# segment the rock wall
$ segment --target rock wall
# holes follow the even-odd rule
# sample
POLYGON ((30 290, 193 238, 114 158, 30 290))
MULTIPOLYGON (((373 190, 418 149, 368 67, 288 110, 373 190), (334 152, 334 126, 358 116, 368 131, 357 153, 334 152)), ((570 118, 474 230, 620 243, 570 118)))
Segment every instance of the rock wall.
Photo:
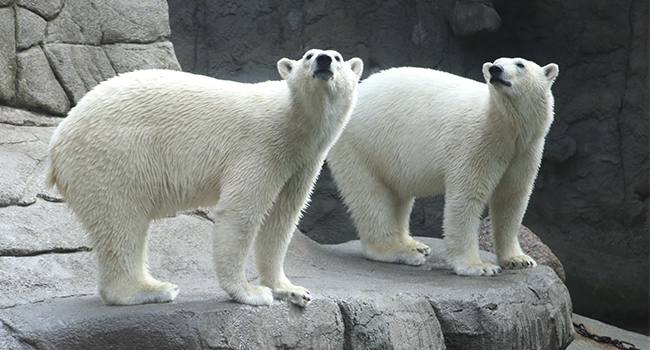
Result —
POLYGON ((119 73, 145 68, 157 68, 180 69, 172 45, 168 40, 170 33, 167 2, 163 0, 131 1, 127 0, 50 0, 46 1, 26 0, 0 0, 0 105, 9 106, 61 116, 65 115, 84 94, 98 83, 119 73))
MULTIPOLYGON (((560 75, 553 89, 556 99, 556 120, 548 137, 542 166, 524 223, 547 243, 564 264, 567 284, 573 296, 575 311, 625 326, 624 320, 632 320, 648 329, 648 183, 648 40, 648 2, 644 0, 599 1, 587 0, 539 0, 522 2, 514 0, 378 1, 348 1, 306 2, 294 0, 278 2, 253 1, 169 0, 172 37, 178 59, 185 70, 225 79, 248 81, 279 79, 274 63, 281 57, 299 58, 308 48, 334 48, 348 58, 356 55, 364 60, 366 75, 385 68, 408 65, 436 68, 479 80, 481 64, 503 56, 521 56, 543 64, 554 62, 560 65, 560 75)), ((322 242, 336 243, 355 237, 354 230, 325 168, 319 181, 310 207, 300 225, 302 231, 322 242)), ((414 235, 440 236, 443 198, 417 200, 412 215, 411 227, 414 235)))

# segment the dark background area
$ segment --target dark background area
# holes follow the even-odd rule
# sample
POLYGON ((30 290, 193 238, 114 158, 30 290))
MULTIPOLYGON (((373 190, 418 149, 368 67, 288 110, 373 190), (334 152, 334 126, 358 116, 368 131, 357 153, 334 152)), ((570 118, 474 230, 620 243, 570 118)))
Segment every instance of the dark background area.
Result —
MULTIPOLYGON (((480 66, 501 57, 523 57, 543 65, 553 62, 560 66, 560 74, 553 88, 556 101, 555 121, 547 138, 544 158, 524 223, 546 243, 563 262, 575 312, 648 335, 649 300, 648 167, 649 149, 648 28, 649 8, 647 0, 608 1, 604 0, 400 1, 264 1, 168 0, 172 40, 183 70, 224 79, 249 82, 279 79, 275 63, 282 57, 297 59, 309 48, 336 49, 346 58, 361 57, 365 64, 364 77, 379 70, 397 66, 415 66, 439 69, 481 81, 480 66)), ((300 224, 300 230, 321 243, 337 243, 356 238, 353 227, 325 167, 317 186, 311 205, 300 224)), ((442 197, 419 199, 413 209, 411 227, 412 235, 441 237, 442 197)))

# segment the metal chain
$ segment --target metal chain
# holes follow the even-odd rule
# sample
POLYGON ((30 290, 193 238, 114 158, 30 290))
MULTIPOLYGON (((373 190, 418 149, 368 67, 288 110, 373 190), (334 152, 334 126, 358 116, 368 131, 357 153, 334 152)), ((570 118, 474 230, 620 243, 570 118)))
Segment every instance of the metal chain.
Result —
POLYGON ((591 339, 597 342, 614 345, 617 349, 632 350, 641 350, 636 348, 634 344, 624 341, 619 340, 604 336, 600 336, 591 333, 587 330, 583 324, 579 324, 573 323, 573 324, 576 329, 577 333, 583 336, 591 339))

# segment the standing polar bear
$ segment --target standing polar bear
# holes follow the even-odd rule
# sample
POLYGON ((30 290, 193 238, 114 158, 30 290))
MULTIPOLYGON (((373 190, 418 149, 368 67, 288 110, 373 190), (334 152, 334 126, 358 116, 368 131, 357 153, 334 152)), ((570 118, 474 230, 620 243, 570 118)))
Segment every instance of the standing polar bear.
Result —
POLYGON ((345 62, 337 51, 310 50, 298 62, 284 58, 276 63, 283 80, 254 84, 243 84, 175 71, 147 70, 124 74, 100 84, 85 96, 55 131, 50 145, 47 184, 57 187, 90 235, 99 265, 99 293, 107 304, 136 304, 172 301, 178 293, 177 285, 155 280, 147 271, 147 240, 150 221, 193 208, 215 205, 214 264, 222 287, 235 301, 255 305, 271 305, 274 296, 305 307, 312 299, 307 289, 293 285, 284 274, 283 263, 290 238, 328 151, 343 129, 356 102, 356 88, 364 65, 358 57, 345 62), (245 262, 253 244, 262 286, 249 285, 245 276, 245 262))
POLYGON ((552 63, 544 67, 520 58, 502 58, 483 65, 485 84, 435 70, 416 68, 394 68, 371 76, 359 85, 359 101, 348 125, 328 156, 327 161, 358 231, 366 257, 373 260, 418 265, 423 264, 431 249, 409 236, 409 218, 414 198, 445 193, 445 203, 443 228, 448 261, 458 275, 495 275, 501 272, 501 267, 480 261, 478 250, 478 230, 483 209, 489 201, 498 264, 505 268, 524 268, 536 266, 535 261, 523 253, 516 238, 541 161, 545 137, 553 120, 554 100, 550 90, 558 74, 558 66, 552 63))

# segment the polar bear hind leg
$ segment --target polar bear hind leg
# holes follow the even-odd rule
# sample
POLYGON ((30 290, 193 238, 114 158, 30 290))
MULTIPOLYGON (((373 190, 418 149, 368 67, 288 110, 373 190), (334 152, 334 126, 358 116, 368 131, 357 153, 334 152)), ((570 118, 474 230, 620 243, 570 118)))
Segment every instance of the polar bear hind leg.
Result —
POLYGON ((147 246, 149 219, 135 215, 109 215, 93 219, 85 214, 79 218, 87 218, 82 222, 89 232, 93 243, 93 250, 98 260, 99 276, 99 294, 107 304, 126 305, 167 302, 172 301, 180 293, 177 286, 168 282, 162 282, 153 278, 147 270, 147 246))
POLYGON ((400 263, 416 266, 422 265, 431 251, 428 246, 412 238, 409 233, 409 221, 414 198, 410 197, 404 198, 399 196, 381 181, 358 166, 344 165, 332 167, 332 171, 349 171, 353 169, 357 173, 345 176, 339 176, 337 184, 348 207, 360 238, 365 256, 369 259, 383 262, 400 263), (361 181, 347 183, 348 179, 364 179, 361 181), (359 175, 360 171, 367 174, 359 175))

